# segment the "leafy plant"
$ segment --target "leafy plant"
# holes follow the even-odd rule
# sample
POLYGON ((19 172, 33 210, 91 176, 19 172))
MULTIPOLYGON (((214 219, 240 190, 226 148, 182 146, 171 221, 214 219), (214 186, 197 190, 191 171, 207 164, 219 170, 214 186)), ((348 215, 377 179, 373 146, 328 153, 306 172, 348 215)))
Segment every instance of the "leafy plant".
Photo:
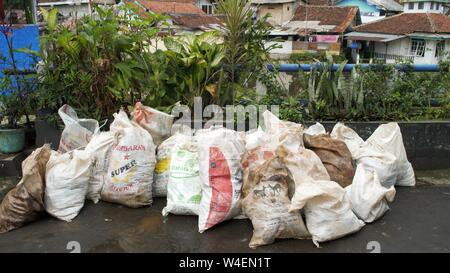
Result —
POLYGON ((222 66, 222 61, 225 56, 224 48, 223 44, 217 43, 220 37, 220 33, 213 31, 209 31, 197 36, 193 34, 189 34, 182 37, 167 37, 163 40, 168 50, 164 53, 170 58, 170 67, 178 81, 179 87, 182 91, 183 102, 191 106, 194 97, 205 96, 206 93, 210 95, 208 101, 216 104, 220 102, 218 87, 216 83, 222 66))
POLYGON ((163 24, 166 17, 150 13, 140 16, 135 8, 129 5, 125 5, 117 10, 97 7, 95 15, 77 19, 74 24, 61 25, 56 23, 58 10, 42 11, 43 16, 47 23, 47 33, 41 37, 41 46, 42 52, 34 53, 42 59, 39 69, 40 86, 39 99, 39 108, 47 108, 55 110, 66 103, 74 107, 81 117, 88 117, 100 120, 111 118, 112 114, 123 105, 125 109, 139 100, 152 105, 169 105, 176 102, 177 95, 171 94, 170 88, 165 88, 164 84, 171 82, 171 76, 164 71, 168 65, 167 61, 160 51, 154 52, 153 45, 160 31, 158 24, 163 24))

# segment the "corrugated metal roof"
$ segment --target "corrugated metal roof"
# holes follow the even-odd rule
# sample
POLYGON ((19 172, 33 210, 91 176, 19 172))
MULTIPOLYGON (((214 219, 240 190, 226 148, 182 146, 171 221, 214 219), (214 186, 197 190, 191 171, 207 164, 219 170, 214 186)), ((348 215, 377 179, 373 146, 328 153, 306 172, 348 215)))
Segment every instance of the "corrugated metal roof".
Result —
POLYGON ((393 0, 367 0, 368 3, 371 4, 381 7, 389 11, 403 11, 403 6, 393 0))
POLYGON ((388 34, 376 33, 356 32, 351 32, 344 35, 345 39, 368 41, 372 41, 387 42, 399 39, 407 36, 403 35, 398 35, 388 34))

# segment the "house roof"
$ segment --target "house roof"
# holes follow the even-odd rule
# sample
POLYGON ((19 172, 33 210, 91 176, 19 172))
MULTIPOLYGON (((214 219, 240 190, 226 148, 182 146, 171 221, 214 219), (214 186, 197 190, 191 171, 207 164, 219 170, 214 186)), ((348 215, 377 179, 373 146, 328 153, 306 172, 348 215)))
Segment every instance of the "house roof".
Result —
POLYGON ((208 15, 202 14, 173 14, 172 16, 171 14, 172 21, 174 25, 182 26, 187 28, 196 29, 214 28, 214 27, 222 24, 221 20, 215 16, 208 15))
MULTIPOLYGON (((66 5, 73 4, 73 2, 77 2, 74 0, 37 0, 37 2, 38 6, 55 5, 66 5)), ((77 0, 80 2, 84 4, 90 3, 89 2, 89 0, 77 0)))
POLYGON ((402 35, 414 33, 450 33, 450 18, 444 14, 434 13, 403 13, 388 17, 355 27, 354 30, 359 32, 380 33, 402 35))
POLYGON ((192 3, 183 2, 167 1, 156 1, 140 0, 136 1, 137 2, 150 11, 157 13, 168 14, 205 14, 203 11, 192 3))
POLYGON ((358 14, 358 7, 348 7, 326 6, 310 6, 300 5, 296 10, 294 15, 291 21, 299 21, 303 22, 310 21, 317 21, 319 26, 334 26, 327 31, 341 33, 345 31, 351 24, 355 18, 358 14))
POLYGON ((339 1, 337 0, 305 0, 302 2, 306 2, 310 5, 321 6, 334 6, 335 3, 339 1))
POLYGON ((403 11, 403 5, 400 4, 394 0, 367 0, 368 3, 371 4, 375 5, 389 11, 403 11))

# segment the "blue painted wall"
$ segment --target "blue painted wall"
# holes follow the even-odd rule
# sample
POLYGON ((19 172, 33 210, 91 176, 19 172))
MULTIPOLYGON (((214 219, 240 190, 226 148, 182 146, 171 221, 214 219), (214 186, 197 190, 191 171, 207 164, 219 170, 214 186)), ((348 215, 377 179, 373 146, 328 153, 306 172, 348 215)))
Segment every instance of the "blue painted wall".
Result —
POLYGON ((368 4, 366 0, 343 0, 338 3, 337 2, 336 6, 358 6, 360 11, 360 13, 375 12, 379 12, 380 10, 376 8, 377 7, 369 4, 368 4))
MULTIPOLYGON (((13 47, 16 49, 23 48, 30 48, 33 50, 39 50, 39 31, 37 25, 28 25, 23 27, 12 30, 13 47)), ((33 64, 33 59, 28 55, 23 53, 15 52, 14 56, 17 64, 20 69, 32 68, 33 64)), ((0 33, 0 55, 5 57, 9 56, 7 43, 2 33, 0 33)), ((0 60, 0 77, 3 77, 3 69, 10 67, 10 58, 7 58, 6 63, 2 60, 0 60)))

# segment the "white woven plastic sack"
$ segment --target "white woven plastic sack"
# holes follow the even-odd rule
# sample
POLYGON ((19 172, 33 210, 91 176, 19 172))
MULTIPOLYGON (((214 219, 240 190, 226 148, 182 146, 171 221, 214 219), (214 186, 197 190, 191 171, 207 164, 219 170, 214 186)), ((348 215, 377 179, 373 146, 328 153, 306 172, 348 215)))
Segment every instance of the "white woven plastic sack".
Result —
POLYGON ((172 151, 177 143, 184 136, 181 134, 175 134, 164 141, 158 146, 156 158, 157 162, 155 167, 154 176, 154 180, 152 188, 153 188, 153 196, 158 197, 163 197, 167 196, 167 186, 169 179, 170 175, 169 166, 170 168, 171 155, 172 151))
POLYGON ((282 141, 286 141, 292 146, 286 147, 293 152, 297 151, 300 147, 304 147, 303 140, 303 125, 292 122, 279 120, 275 115, 270 112, 271 111, 266 110, 263 114, 264 124, 264 131, 270 140, 265 142, 264 146, 274 151, 282 141))
POLYGON ((385 212, 390 209, 387 202, 392 202, 394 199, 396 191, 393 185, 389 189, 382 186, 375 171, 366 169, 365 165, 361 164, 357 166, 354 178, 352 184, 345 188, 346 194, 351 204, 353 212, 362 220, 367 223, 372 222, 383 216, 385 212))
POLYGON ((116 139, 113 132, 109 131, 107 132, 101 132, 93 135, 90 141, 86 146, 85 151, 91 154, 95 162, 90 180, 89 181, 89 186, 86 198, 96 203, 101 199, 101 193, 102 189, 105 182, 109 177, 108 169, 111 156, 112 147, 116 139))
MULTIPOLYGON (((263 113, 265 131, 260 128, 254 132, 247 134, 245 138, 246 142, 246 152, 245 152, 242 160, 243 176, 243 197, 255 186, 250 182, 249 175, 252 169, 262 164, 273 157, 278 146, 282 144, 288 151, 296 152, 302 148, 303 148, 303 125, 280 120, 268 110, 263 113)), ((289 189, 290 197, 293 193, 293 184, 289 182, 289 189)))
POLYGON ((331 137, 344 141, 351 152, 353 160, 355 160, 357 165, 364 164, 367 169, 372 169, 376 171, 379 178, 380 182, 384 187, 389 188, 394 185, 405 186, 414 186, 415 182, 414 173, 412 168, 406 157, 406 153, 404 148, 400 129, 396 123, 392 123, 380 125, 373 134, 367 141, 363 141, 356 132, 339 122, 332 130, 331 137))
POLYGON ((295 184, 295 191, 291 200, 290 211, 297 211, 303 209, 306 217, 306 224, 309 231, 312 235, 313 241, 316 246, 321 242, 336 239, 357 231, 365 224, 358 219, 351 209, 350 203, 345 197, 345 192, 343 188, 335 182, 331 181, 329 176, 319 157, 312 151, 301 147, 298 152, 293 152, 288 148, 293 146, 288 141, 281 144, 275 152, 289 172, 289 175, 295 184))
POLYGON ((79 119, 76 112, 68 105, 66 104, 59 108, 58 113, 64 123, 64 129, 62 132, 58 150, 59 152, 63 153, 77 149, 86 146, 89 142, 93 134, 99 132, 99 127, 98 122, 94 119, 79 119))
POLYGON ((114 114, 114 120, 110 127, 110 131, 114 134, 119 135, 118 139, 111 149, 108 171, 108 178, 106 179, 101 192, 101 199, 107 201, 122 204, 131 207, 138 207, 152 205, 152 187, 154 167, 156 163, 155 148, 151 135, 145 130, 130 120, 125 112, 121 110, 120 112, 114 114))
POLYGON ((92 165, 93 161, 90 154, 84 151, 75 150, 68 153, 61 154, 53 151, 46 167, 45 209, 48 213, 61 220, 69 222, 77 216, 84 204, 92 169, 92 165))
POLYGON ((315 123, 315 124, 308 127, 304 132, 306 134, 311 135, 315 135, 326 134, 326 130, 323 125, 318 122, 315 123))
POLYGON ((415 177, 413 169, 411 163, 408 161, 406 151, 404 146, 401 132, 398 124, 394 122, 389 123, 380 125, 374 132, 367 140, 366 142, 373 146, 378 146, 392 154, 396 157, 397 177, 395 185, 400 186, 415 186, 415 177))
POLYGON ((176 136, 177 142, 171 153, 169 172, 170 176, 167 186, 167 204, 162 213, 165 217, 170 213, 180 215, 198 215, 200 202, 202 195, 201 184, 199 175, 198 146, 194 137, 180 134, 176 136))
POLYGON ((171 129, 173 122, 174 117, 168 114, 159 111, 150 107, 142 105, 142 102, 137 102, 132 113, 133 120, 136 122, 151 134, 153 141, 156 145, 161 145, 162 141, 169 137, 171 133, 171 129))
POLYGON ((311 183, 306 183, 296 184, 296 193, 299 192, 297 202, 301 202, 305 204, 304 209, 305 218, 307 227, 312 236, 313 241, 316 246, 320 246, 318 243, 336 239, 358 231, 365 225, 353 212, 349 201, 346 197, 344 189, 340 185, 332 181, 316 180, 311 183))
POLYGON ((202 190, 202 197, 199 212, 199 232, 203 232, 208 229, 221 222, 231 219, 239 214, 241 210, 240 205, 242 182, 242 170, 240 162, 245 151, 245 145, 243 137, 235 131, 223 128, 212 128, 197 132, 196 137, 199 144, 198 152, 199 156, 199 168, 202 190))

